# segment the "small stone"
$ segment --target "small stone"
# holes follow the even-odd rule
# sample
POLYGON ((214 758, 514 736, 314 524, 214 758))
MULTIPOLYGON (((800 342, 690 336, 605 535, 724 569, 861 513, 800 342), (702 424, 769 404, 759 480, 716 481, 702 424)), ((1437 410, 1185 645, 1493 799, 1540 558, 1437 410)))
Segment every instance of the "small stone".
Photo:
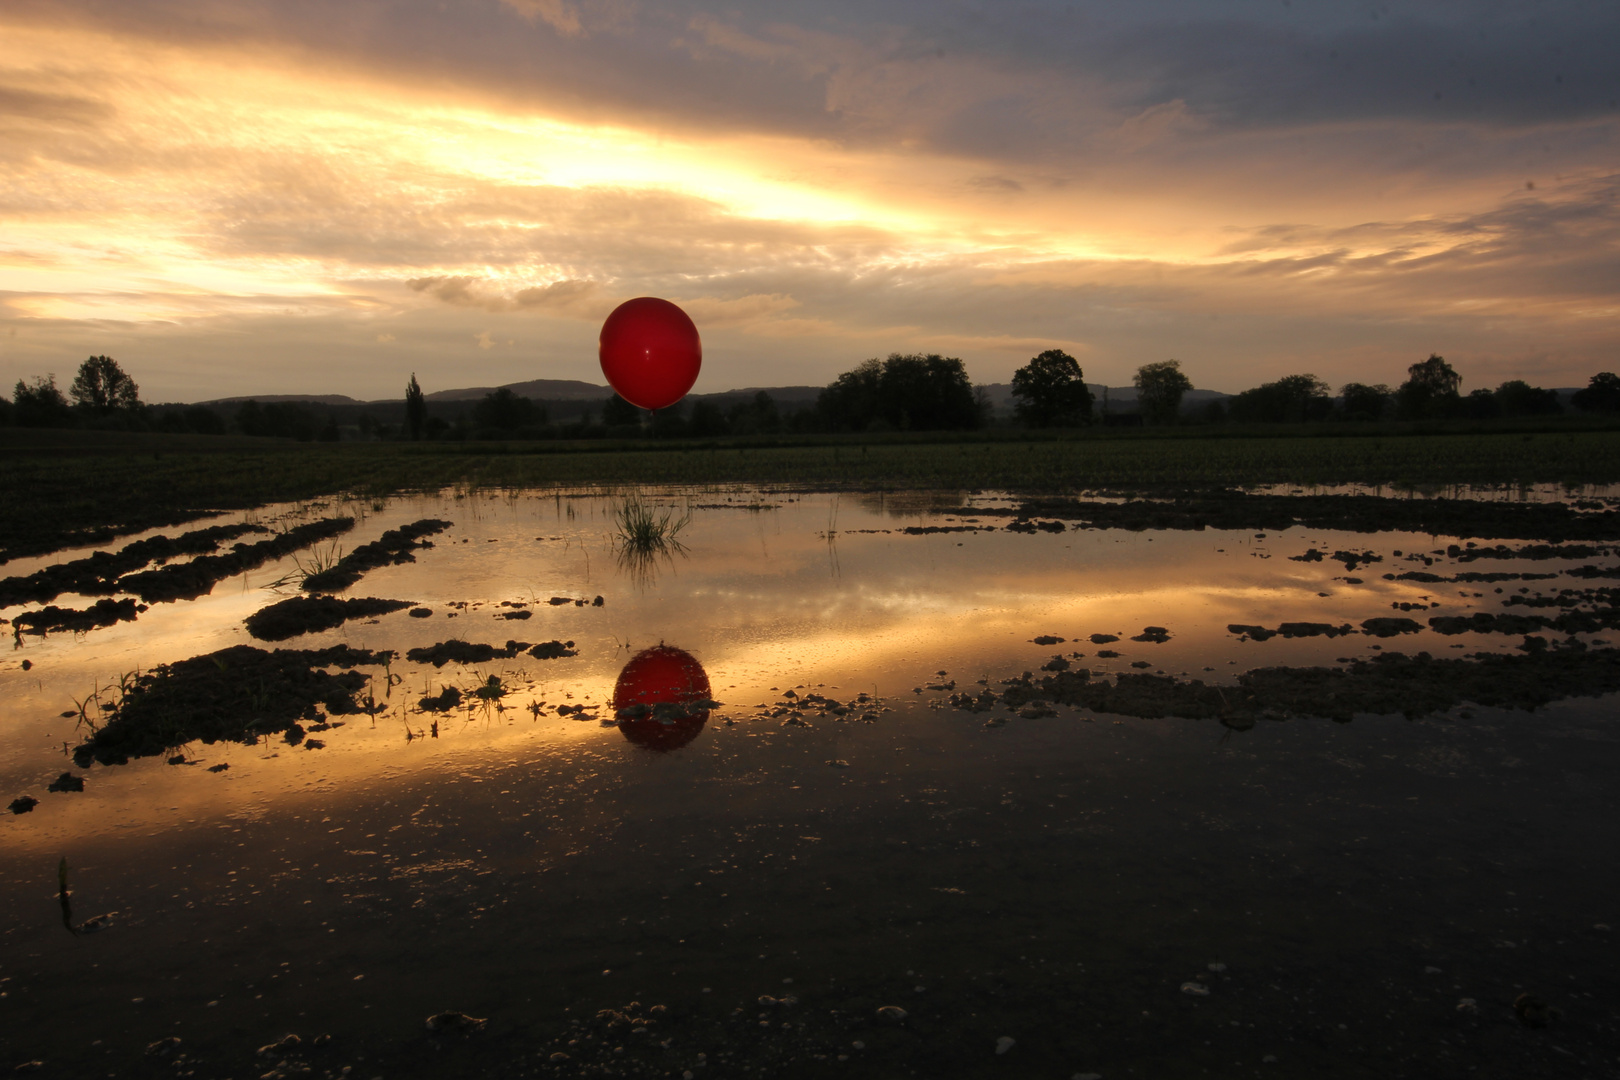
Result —
POLYGON ((305 741, 304 745, 307 750, 317 750, 325 748, 325 742, 318 739, 309 739, 305 741))
POLYGON ((1262 1057, 1262 1063, 1269 1064, 1278 1062, 1278 1057, 1273 1054, 1267 1054, 1262 1057))
POLYGON ((1543 1027, 1554 1017, 1555 1013, 1544 1000, 1529 992, 1520 994, 1514 1001, 1513 1006, 1520 1019, 1526 1026, 1538 1028, 1543 1027))
POLYGON ((1195 981, 1189 981, 1182 983, 1180 988, 1181 992, 1193 996, 1202 997, 1206 997, 1210 995, 1210 989, 1202 983, 1195 981))
POLYGON ((995 1052, 998 1056, 1006 1054, 1015 1044, 1016 1040, 1008 1036, 1002 1036, 997 1038, 995 1048, 995 1052))
POLYGON ((117 912, 108 912, 90 918, 75 928, 75 932, 81 934, 90 934, 99 932, 111 926, 117 912))
POLYGON ((459 1012, 448 1011, 428 1017, 425 1022, 426 1029, 430 1032, 450 1032, 469 1033, 480 1030, 486 1025, 486 1019, 473 1017, 459 1012))
POLYGON ((1456 1011, 1463 1013, 1477 1014, 1479 1011, 1475 998, 1460 998, 1456 1006, 1456 1011))
POLYGON ((836 768, 849 768, 850 764, 847 760, 841 759, 829 759, 824 763, 829 766, 836 768))
POLYGON ((1209 971, 1217 973, 1225 972, 1227 969, 1227 965, 1219 962, 1213 962, 1207 965, 1209 971))
POLYGON ((38 805, 38 800, 30 795, 24 795, 13 800, 8 807, 14 815, 18 815, 30 812, 38 805))
MULTIPOLYGON (((562 1063, 570 1060, 570 1056, 566 1052, 558 1051, 552 1053, 549 1057, 549 1061, 553 1063, 562 1063)), ((689 1077, 691 1075, 689 1071, 686 1075, 689 1077)))
POLYGON ((908 1015, 908 1011, 898 1006, 889 1005, 877 1008, 877 1014, 880 1018, 893 1021, 899 1021, 904 1020, 908 1015))
POLYGON ((166 1056, 178 1049, 182 1041, 178 1036, 168 1036, 157 1040, 147 1045, 145 1052, 148 1056, 166 1056))
POLYGON ((64 772, 47 787, 50 792, 82 792, 84 788, 84 778, 76 776, 69 772, 64 772))
POLYGON ((860 1040, 854 1040, 851 1045, 854 1050, 864 1050, 866 1046, 865 1042, 860 1040))
POLYGON ((210 767, 206 771, 213 773, 219 773, 228 770, 230 767, 229 763, 221 763, 210 767))
POLYGON ((46 1062, 36 1059, 20 1064, 15 1067, 14 1071, 18 1073, 24 1073, 37 1071, 43 1068, 46 1062))
POLYGON ((1424 973, 1430 975, 1439 974, 1443 973, 1443 969, 1435 966, 1426 966, 1424 969, 1424 973))

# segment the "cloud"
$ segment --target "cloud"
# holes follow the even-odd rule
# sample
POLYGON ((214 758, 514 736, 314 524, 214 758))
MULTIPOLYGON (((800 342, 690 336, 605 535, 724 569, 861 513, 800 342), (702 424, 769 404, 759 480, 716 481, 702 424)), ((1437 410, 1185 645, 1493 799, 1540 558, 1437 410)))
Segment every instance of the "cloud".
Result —
POLYGON ((491 334, 487 331, 481 331, 473 335, 473 339, 477 342, 478 347, 482 350, 489 350, 495 347, 496 342, 492 338, 491 334))
POLYGON ((532 22, 538 20, 550 26, 564 36, 577 37, 583 32, 577 9, 565 0, 500 0, 532 22))

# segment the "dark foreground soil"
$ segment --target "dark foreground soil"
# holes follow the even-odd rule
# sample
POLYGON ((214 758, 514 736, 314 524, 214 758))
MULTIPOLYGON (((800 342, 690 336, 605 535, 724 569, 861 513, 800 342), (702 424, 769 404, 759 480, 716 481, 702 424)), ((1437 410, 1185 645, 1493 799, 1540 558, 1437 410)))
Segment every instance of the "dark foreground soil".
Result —
POLYGON ((114 704, 109 720, 73 752, 82 768, 93 762, 121 765, 132 758, 162 754, 195 740, 210 744, 220 741, 256 742, 260 736, 294 730, 300 721, 321 722, 325 716, 354 714, 363 710, 357 696, 370 679, 355 667, 385 665, 394 654, 335 646, 320 650, 263 650, 242 644, 168 665, 140 675, 122 699, 114 704), (348 669, 334 673, 327 668, 348 669))
POLYGON ((245 621, 249 633, 259 640, 282 641, 299 635, 333 629, 346 622, 390 613, 413 606, 415 601, 388 600, 376 598, 344 598, 322 597, 292 597, 270 605, 249 616, 245 621))

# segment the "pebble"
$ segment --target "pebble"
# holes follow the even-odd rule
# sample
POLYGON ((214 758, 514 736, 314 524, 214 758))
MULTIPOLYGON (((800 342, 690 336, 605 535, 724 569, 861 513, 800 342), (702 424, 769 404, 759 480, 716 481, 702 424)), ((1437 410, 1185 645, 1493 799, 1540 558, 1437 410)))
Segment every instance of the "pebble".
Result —
POLYGON ((1478 1013, 1478 1008, 1476 1000, 1472 998, 1460 998, 1456 1007, 1456 1011, 1470 1013, 1478 1013))
POLYGON ((898 1021, 905 1019, 908 1015, 908 1011, 898 1006, 889 1005, 878 1008, 877 1013, 879 1017, 887 1020, 898 1021))
POLYGON ((30 795, 24 795, 15 799, 9 804, 8 809, 15 815, 31 812, 38 804, 38 800, 30 795))
POLYGON ((1215 962, 1207 965, 1209 971, 1219 973, 1227 971, 1227 965, 1223 963, 1215 962))
POLYGON ((996 1040, 995 1053, 998 1055, 1004 1055, 1015 1045, 1016 1040, 1008 1036, 1001 1036, 996 1040))
POLYGON ((1182 993, 1194 996, 1205 997, 1210 996, 1210 989, 1203 984, 1195 981, 1188 981, 1181 984, 1180 989, 1182 993))

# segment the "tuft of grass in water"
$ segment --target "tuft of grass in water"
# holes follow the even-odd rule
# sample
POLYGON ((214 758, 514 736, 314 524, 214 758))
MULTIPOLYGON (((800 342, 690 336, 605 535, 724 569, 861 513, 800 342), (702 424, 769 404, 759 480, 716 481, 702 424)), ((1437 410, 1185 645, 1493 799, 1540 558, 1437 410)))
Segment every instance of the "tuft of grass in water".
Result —
POLYGON ((675 537, 693 520, 690 508, 678 513, 673 507, 659 507, 636 494, 625 498, 612 512, 619 545, 623 551, 640 554, 653 554, 684 550, 675 537))
POLYGON ((261 587, 268 590, 283 590, 295 587, 301 588, 305 579, 332 569, 342 560, 344 553, 342 546, 334 542, 323 549, 315 549, 310 552, 307 558, 294 554, 294 569, 274 580, 261 587))

